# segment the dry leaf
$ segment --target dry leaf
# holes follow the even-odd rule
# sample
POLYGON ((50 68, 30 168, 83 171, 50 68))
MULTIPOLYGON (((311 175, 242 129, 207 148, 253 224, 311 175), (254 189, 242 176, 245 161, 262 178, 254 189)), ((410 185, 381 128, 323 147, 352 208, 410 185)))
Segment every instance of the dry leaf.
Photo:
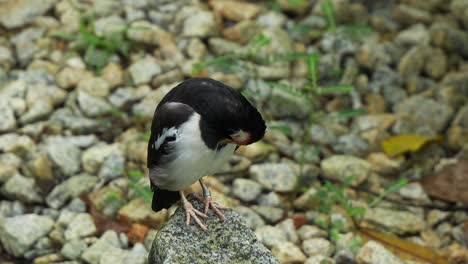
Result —
POLYGON ((460 202, 464 204, 468 204, 468 160, 459 160, 454 164, 448 165, 444 167, 438 172, 432 176, 424 177, 421 183, 424 189, 429 195, 437 198, 443 200, 451 202, 460 202))
POLYGON ((391 251, 402 259, 408 260, 419 261, 424 263, 439 264, 449 264, 445 259, 438 255, 431 249, 399 238, 395 236, 382 233, 375 230, 370 229, 366 228, 359 228, 359 233, 363 238, 363 244, 369 240, 377 241, 384 245, 387 249, 391 251))
POLYGON ((134 244, 139 243, 143 243, 149 230, 149 228, 145 225, 144 225, 136 223, 131 225, 129 231, 128 229, 127 235, 130 242, 134 244))
POLYGON ((440 141, 444 138, 441 136, 430 137, 421 135, 411 134, 399 134, 401 135, 396 135, 385 139, 381 142, 383 151, 388 155, 392 157, 398 155, 408 152, 416 152, 429 142, 440 141))
POLYGON ((104 233, 105 231, 109 230, 113 230, 117 233, 126 232, 127 228, 128 230, 128 225, 121 223, 115 221, 105 215, 98 210, 96 208, 90 200, 88 195, 83 195, 79 197, 87 205, 88 209, 88 211, 92 217, 97 229, 98 236, 104 233))

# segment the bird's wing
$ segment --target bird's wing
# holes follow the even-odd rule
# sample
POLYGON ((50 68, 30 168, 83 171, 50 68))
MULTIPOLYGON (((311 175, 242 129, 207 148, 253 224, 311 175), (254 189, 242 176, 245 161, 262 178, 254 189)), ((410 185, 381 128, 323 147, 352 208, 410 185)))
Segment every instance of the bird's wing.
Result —
POLYGON ((171 142, 177 141, 180 125, 187 121, 194 111, 191 107, 182 103, 168 102, 158 106, 155 112, 152 123, 150 139, 148 143, 148 148, 147 167, 151 169, 151 168, 163 166, 170 161, 168 158, 171 153, 171 142))

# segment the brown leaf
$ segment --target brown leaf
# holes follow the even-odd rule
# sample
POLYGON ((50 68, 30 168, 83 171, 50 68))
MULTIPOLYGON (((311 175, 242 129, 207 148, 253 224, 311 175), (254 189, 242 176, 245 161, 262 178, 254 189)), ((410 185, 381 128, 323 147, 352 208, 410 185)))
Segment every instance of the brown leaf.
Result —
POLYGON ((127 235, 129 239, 130 242, 134 244, 137 243, 143 243, 145 239, 149 229, 146 225, 136 223, 131 225, 129 231, 128 229, 127 235))
POLYGON ((298 229, 302 226, 306 224, 307 222, 307 218, 305 214, 303 213, 296 213, 292 215, 289 217, 293 220, 295 228, 298 229))
POLYGON ((451 202, 460 202, 464 204, 468 204, 468 160, 459 160, 457 163, 446 166, 433 176, 425 177, 421 182, 424 189, 429 195, 437 198, 443 200, 451 202))
POLYGON ((419 261, 424 263, 439 264, 449 264, 445 259, 438 255, 431 249, 399 238, 395 236, 382 233, 375 230, 370 229, 366 228, 359 228, 359 234, 364 238, 363 244, 369 240, 377 241, 384 245, 387 249, 391 251, 402 259, 408 260, 419 261))
POLYGON ((89 215, 90 214, 93 218, 93 220, 96 226, 98 235, 102 235, 105 231, 109 230, 113 230, 117 233, 125 232, 128 230, 129 226, 125 224, 123 224, 113 220, 102 213, 98 210, 96 208, 90 200, 88 196, 89 195, 83 195, 79 198, 84 201, 88 208, 89 215))

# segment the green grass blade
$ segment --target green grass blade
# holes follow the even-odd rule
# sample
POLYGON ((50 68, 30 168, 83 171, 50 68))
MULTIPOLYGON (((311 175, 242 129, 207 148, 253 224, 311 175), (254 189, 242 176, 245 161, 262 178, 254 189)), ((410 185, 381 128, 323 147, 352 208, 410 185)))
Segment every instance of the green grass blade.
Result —
POLYGON ((354 89, 355 88, 351 85, 332 85, 334 86, 330 86, 322 87, 318 88, 316 92, 320 95, 327 95, 346 94, 352 92, 354 89))

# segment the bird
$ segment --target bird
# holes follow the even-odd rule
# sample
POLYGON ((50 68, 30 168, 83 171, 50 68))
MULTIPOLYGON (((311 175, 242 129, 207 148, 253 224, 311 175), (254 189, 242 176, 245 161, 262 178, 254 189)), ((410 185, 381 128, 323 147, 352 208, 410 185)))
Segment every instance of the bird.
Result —
POLYGON ((221 220, 226 221, 225 215, 220 211, 228 207, 219 204, 212 200, 211 193, 202 178, 207 175, 212 175, 220 170, 239 146, 252 144, 262 139, 265 133, 266 127, 265 122, 258 110, 238 91, 223 83, 210 78, 191 78, 184 81, 169 91, 158 104, 155 110, 151 126, 151 132, 148 144, 147 166, 149 173, 150 184, 153 192, 152 209, 157 212, 172 205, 181 200, 185 211, 187 227, 194 220, 202 230, 207 231, 207 227, 199 218, 208 218, 207 213, 210 208, 221 220), (204 203, 204 213, 196 209, 187 199, 183 190, 198 181, 202 187, 203 197, 194 195, 204 203))

